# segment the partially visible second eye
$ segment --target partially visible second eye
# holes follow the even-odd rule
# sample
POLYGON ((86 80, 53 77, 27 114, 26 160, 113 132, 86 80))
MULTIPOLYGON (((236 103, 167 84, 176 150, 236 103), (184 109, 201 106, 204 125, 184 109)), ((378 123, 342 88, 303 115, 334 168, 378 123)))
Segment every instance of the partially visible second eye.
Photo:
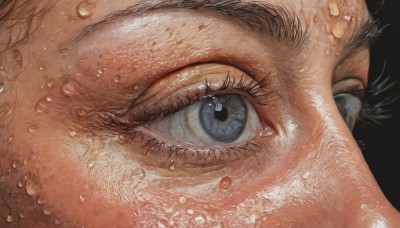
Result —
POLYGON ((252 139, 256 134, 260 124, 258 116, 252 105, 244 99, 241 95, 235 94, 225 94, 221 95, 216 95, 191 105, 178 112, 169 115, 148 125, 148 129, 154 133, 174 142, 173 144, 188 144, 198 146, 205 146, 209 147, 222 146, 233 146, 230 144, 243 144, 252 139))
POLYGON ((342 94, 335 95, 334 98, 337 106, 341 115, 348 126, 351 130, 353 129, 355 125, 359 115, 362 109, 362 102, 360 98, 356 96, 349 93, 340 93, 342 94))

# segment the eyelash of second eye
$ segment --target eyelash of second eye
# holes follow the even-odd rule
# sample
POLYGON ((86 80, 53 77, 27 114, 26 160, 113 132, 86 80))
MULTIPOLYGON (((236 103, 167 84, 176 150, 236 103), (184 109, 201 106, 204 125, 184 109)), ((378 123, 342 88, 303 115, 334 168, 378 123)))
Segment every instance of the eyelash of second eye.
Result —
POLYGON ((202 90, 198 89, 195 91, 181 97, 178 97, 174 100, 169 101, 164 107, 158 107, 151 110, 144 111, 144 115, 148 119, 143 122, 151 121, 160 117, 168 115, 177 112, 190 105, 218 94, 231 94, 233 93, 246 96, 250 99, 250 103, 254 103, 258 105, 273 105, 273 101, 272 98, 277 94, 278 90, 271 88, 272 80, 270 74, 264 77, 259 82, 253 79, 249 80, 244 79, 249 76, 243 75, 238 81, 232 76, 228 72, 221 86, 217 88, 213 88, 210 82, 206 79, 202 90))

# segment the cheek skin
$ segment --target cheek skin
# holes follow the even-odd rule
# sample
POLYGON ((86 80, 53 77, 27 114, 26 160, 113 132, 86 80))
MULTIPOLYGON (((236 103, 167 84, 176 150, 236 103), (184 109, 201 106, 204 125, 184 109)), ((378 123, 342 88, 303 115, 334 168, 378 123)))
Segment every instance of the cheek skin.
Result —
MULTIPOLYGON (((244 226, 264 226, 268 227, 307 226, 312 221, 316 227, 327 226, 340 226, 361 227, 380 220, 390 224, 389 220, 397 215, 389 210, 356 145, 337 111, 329 89, 331 85, 331 70, 320 66, 330 66, 342 39, 332 34, 332 28, 347 15, 357 15, 365 7, 355 1, 344 1, 339 5, 341 17, 330 15, 327 1, 314 1, 310 2, 274 1, 292 6, 293 10, 303 15, 314 29, 311 35, 322 34, 322 39, 313 39, 306 54, 311 60, 308 68, 298 75, 306 80, 301 85, 293 86, 292 90, 297 91, 293 99, 287 98, 285 112, 291 114, 284 118, 285 137, 277 137, 270 146, 289 156, 273 178, 266 170, 252 173, 244 167, 236 170, 247 175, 241 179, 233 179, 232 187, 222 190, 217 188, 223 173, 233 174, 225 170, 219 173, 188 181, 174 182, 177 178, 161 181, 159 170, 146 167, 132 159, 123 156, 121 152, 136 152, 141 150, 136 146, 128 148, 111 136, 96 135, 81 131, 71 117, 70 108, 80 108, 86 104, 79 104, 79 99, 86 95, 81 90, 73 96, 66 96, 63 87, 71 78, 70 69, 82 69, 77 59, 60 58, 57 41, 62 35, 54 33, 58 28, 44 26, 33 36, 39 40, 20 46, 19 50, 31 50, 31 54, 23 51, 24 70, 20 75, 16 70, 12 73, 19 76, 13 82, 14 88, 1 95, 1 137, 0 186, 3 197, 0 201, 1 224, 22 227, 64 225, 90 225, 94 227, 179 225, 184 226, 196 225, 237 227, 244 226), (192 185, 189 191, 173 191, 173 186, 192 185), (195 188, 197 183, 208 183, 200 187, 195 188), (48 32, 48 40, 42 40, 48 32), (48 44, 45 51, 42 43, 48 44)), ((54 12, 61 9, 75 16, 61 19, 55 13, 51 15, 60 24, 81 23, 71 6, 61 1, 55 6, 54 12)), ((97 1, 96 16, 102 15, 102 1, 97 1)), ((347 23, 349 32, 358 19, 347 23)), ((65 32, 72 31, 74 26, 66 27, 65 32)), ((78 84, 84 89, 90 86, 78 84)))

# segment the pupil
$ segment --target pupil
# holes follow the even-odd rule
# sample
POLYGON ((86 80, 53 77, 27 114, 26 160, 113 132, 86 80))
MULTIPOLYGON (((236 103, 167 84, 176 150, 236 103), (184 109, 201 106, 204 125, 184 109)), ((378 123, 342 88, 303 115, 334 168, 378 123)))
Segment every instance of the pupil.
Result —
POLYGON ((226 121, 228 118, 228 112, 226 108, 224 106, 221 111, 216 111, 214 112, 214 116, 217 120, 222 121, 226 121))

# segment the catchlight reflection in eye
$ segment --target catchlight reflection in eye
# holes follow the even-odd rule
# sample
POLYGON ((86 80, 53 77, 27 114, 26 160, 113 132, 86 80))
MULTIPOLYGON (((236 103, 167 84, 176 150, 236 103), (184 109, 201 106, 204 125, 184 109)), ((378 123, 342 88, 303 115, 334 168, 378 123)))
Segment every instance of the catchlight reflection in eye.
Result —
POLYGON ((149 126, 150 130, 176 142, 202 146, 223 146, 232 143, 238 144, 247 142, 253 138, 256 134, 260 124, 258 116, 252 105, 238 94, 224 94, 222 95, 217 95, 191 105, 178 112, 171 114, 149 126))
POLYGON ((360 112, 362 108, 362 101, 357 97, 353 95, 344 93, 343 94, 339 94, 334 97, 337 106, 341 115, 348 126, 351 130, 353 129, 355 125, 360 112))

